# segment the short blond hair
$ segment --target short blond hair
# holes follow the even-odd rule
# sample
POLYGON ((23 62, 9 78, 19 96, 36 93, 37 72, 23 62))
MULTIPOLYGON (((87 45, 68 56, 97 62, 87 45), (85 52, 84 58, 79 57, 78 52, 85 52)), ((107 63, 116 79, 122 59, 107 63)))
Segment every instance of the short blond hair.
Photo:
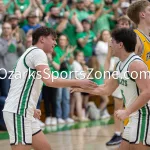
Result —
POLYGON ((137 1, 130 5, 127 11, 127 14, 130 19, 136 24, 139 24, 140 20, 139 13, 145 10, 146 7, 150 5, 150 2, 146 0, 140 0, 138 1, 137 1))

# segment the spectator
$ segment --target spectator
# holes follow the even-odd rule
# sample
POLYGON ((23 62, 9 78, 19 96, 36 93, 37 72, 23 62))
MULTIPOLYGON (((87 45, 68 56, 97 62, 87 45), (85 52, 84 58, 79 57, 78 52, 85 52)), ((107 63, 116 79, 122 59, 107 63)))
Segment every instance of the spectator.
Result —
MULTIPOLYGON (((56 100, 57 88, 47 87, 45 84, 43 87, 43 94, 44 104, 46 117, 45 122, 46 125, 55 125, 57 124, 56 115, 56 100), (51 105, 51 114, 50 111, 50 103, 51 105)), ((60 68, 60 59, 58 54, 57 54, 54 50, 53 55, 49 54, 46 56, 48 56, 50 71, 51 69, 51 73, 57 77, 59 76, 59 72, 58 72, 60 68)))
POLYGON ((127 10, 130 5, 129 2, 122 2, 121 5, 121 11, 120 16, 127 15, 127 10))
POLYGON ((49 12, 45 18, 46 26, 53 28, 54 28, 54 27, 58 21, 60 13, 60 9, 57 7, 54 6, 50 7, 50 8, 49 12))
POLYGON ((2 31, 2 26, 1 25, 3 22, 4 18, 6 14, 6 10, 4 5, 2 0, 1 2, 0 0, 0 36, 2 31))
POLYGON ((27 17, 28 23, 27 25, 23 26, 23 28, 22 28, 26 34, 29 30, 33 29, 32 30, 38 29, 36 28, 40 27, 40 24, 38 24, 38 17, 34 11, 31 11, 27 17))
POLYGON ((19 21, 16 15, 10 15, 8 19, 8 20, 12 27, 12 35, 17 38, 17 41, 19 41, 24 44, 23 45, 25 44, 25 34, 23 30, 19 28, 18 21, 19 21))
POLYGON ((52 0, 51 2, 47 3, 45 9, 45 13, 48 13, 52 6, 53 8, 53 6, 59 8, 60 11, 63 9, 69 10, 69 7, 67 5, 67 0, 63 0, 61 3, 60 0, 52 0))
POLYGON ((6 22, 4 22, 2 26, 2 36, 0 38, 0 68, 4 68, 0 70, 0 95, 0 123, 3 122, 2 111, 4 104, 6 98, 9 90, 10 84, 10 80, 9 78, 11 73, 8 71, 13 71, 14 65, 15 67, 16 62, 18 59, 22 54, 25 50, 24 46, 19 42, 21 41, 15 41, 17 40, 13 37, 12 36, 12 27, 10 23, 6 22))
MULTIPOLYGON (((72 123, 74 122, 70 117, 69 119, 70 107, 70 92, 68 88, 58 88, 57 92, 56 103, 56 115, 58 123, 72 123)), ((68 46, 68 40, 66 35, 60 35, 58 43, 58 46, 56 47, 55 48, 56 53, 58 53, 60 57, 60 64, 61 62, 60 71, 60 77, 65 78, 70 78, 69 72, 70 70, 70 66, 69 62, 71 58, 71 54, 72 54, 75 48, 76 47, 72 47, 68 46)))
POLYGON ((69 40, 69 44, 74 46, 78 44, 77 43, 76 38, 72 38, 72 37, 76 37, 77 33, 83 32, 83 28, 82 25, 78 19, 76 14, 74 12, 74 15, 73 15, 71 20, 69 21, 67 17, 68 16, 64 16, 65 14, 64 15, 59 17, 58 23, 56 23, 55 27, 54 25, 54 30, 55 28, 58 34, 63 34, 67 36, 69 40))
MULTIPOLYGON (((72 119, 78 121, 87 121, 87 117, 86 119, 85 116, 83 112, 82 103, 82 96, 80 92, 75 92, 72 94, 71 103, 71 113, 70 111, 71 117, 72 119), (75 111, 76 110, 77 117, 76 118, 75 111)), ((82 65, 81 65, 84 60, 84 56, 83 52, 79 51, 76 51, 74 55, 75 56, 75 60, 73 62, 71 66, 73 72, 72 77, 72 78, 79 79, 84 79, 85 74, 86 75, 83 71, 82 65)))
POLYGON ((32 44, 32 30, 28 31, 28 32, 26 36, 25 45, 26 49, 30 47, 32 44))
MULTIPOLYGON (((103 30, 101 34, 100 41, 98 41, 97 45, 96 43, 95 52, 99 63, 103 68, 104 66, 105 61, 108 51, 108 42, 110 39, 111 38, 110 31, 106 30, 103 30)), ((111 66, 110 69, 114 70, 111 68, 114 68, 111 66)))
POLYGON ((94 33, 92 33, 94 32, 90 30, 91 28, 91 23, 88 19, 84 19, 83 21, 82 19, 82 23, 84 31, 80 33, 77 34, 77 39, 79 46, 79 48, 84 54, 86 62, 87 62, 90 57, 92 56, 93 52, 93 42, 96 42, 97 40, 97 39, 94 33))
MULTIPOLYGON (((15 41, 17 40, 13 37, 12 36, 12 27, 10 23, 6 22, 4 22, 2 28, 3 30, 2 35, 0 39, 0 68, 4 68, 5 69, 8 76, 5 79, 1 80, 0 89, 1 87, 1 95, 7 97, 8 92, 9 88, 9 81, 8 77, 10 74, 9 70, 10 71, 12 71, 15 64, 18 59, 22 54, 25 50, 25 48, 22 44, 21 41, 15 41)), ((1 78, 5 77, 5 73, 4 70, 1 70, 0 72, 0 76, 1 78)))
POLYGON ((74 9, 70 12, 70 17, 71 19, 74 13, 74 11, 77 15, 78 20, 81 21, 86 18, 88 18, 89 14, 88 13, 85 9, 84 0, 77 0, 76 4, 76 8, 74 9))
MULTIPOLYGON (((104 66, 101 66, 98 61, 96 56, 92 56, 89 60, 88 65, 89 68, 93 68, 92 74, 93 80, 91 81, 93 81, 99 85, 105 84, 104 83, 104 66), (98 73, 95 72, 100 72, 100 74, 98 73)), ((100 118, 102 119, 109 118, 110 116, 107 110, 107 105, 109 101, 108 97, 106 96, 101 96, 102 100, 99 107, 100 111, 100 118)))
POLYGON ((44 6, 42 4, 40 0, 31 0, 29 5, 28 6, 22 14, 25 19, 31 11, 34 10, 35 13, 37 17, 42 18, 44 14, 43 15, 44 10, 44 6))
POLYGON ((120 16, 122 17, 118 18, 117 22, 117 26, 120 28, 130 28, 131 24, 131 23, 130 19, 126 16, 120 16))

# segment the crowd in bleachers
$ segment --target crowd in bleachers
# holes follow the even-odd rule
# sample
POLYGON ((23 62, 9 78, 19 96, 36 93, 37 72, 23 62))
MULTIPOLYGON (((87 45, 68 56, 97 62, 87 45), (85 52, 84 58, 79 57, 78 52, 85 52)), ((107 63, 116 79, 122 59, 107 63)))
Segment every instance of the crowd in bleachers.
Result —
MULTIPOLYGON (((5 129, 2 113, 2 110, 9 90, 10 84, 9 76, 15 65, 20 56, 32 45, 32 31, 41 26, 47 26, 54 29, 57 33, 58 37, 57 40, 57 44, 54 50, 53 54, 47 54, 49 65, 51 72, 55 72, 54 75, 66 78, 73 78, 77 77, 82 80, 81 74, 77 74, 75 73, 70 75, 70 71, 76 71, 80 72, 83 71, 86 77, 89 73, 89 68, 93 68, 93 71, 91 75, 93 81, 100 85, 104 83, 104 78, 96 79, 93 72, 100 71, 103 75, 105 61, 108 51, 108 43, 111 37, 111 31, 115 28, 121 25, 127 25, 134 28, 134 26, 125 15, 128 7, 134 0, 0 0, 0 74, 0 128, 1 130, 5 129)), ((90 106, 95 105, 89 102, 89 94, 77 92, 70 94, 70 88, 54 88, 43 85, 43 87, 39 100, 37 108, 40 108, 41 100, 44 100, 45 113, 46 118, 44 123, 40 122, 41 126, 48 125, 53 125, 67 123, 72 123, 75 121, 86 121, 90 119, 96 119, 105 118, 110 116, 107 110, 108 98, 103 96, 99 108, 91 110, 94 116, 92 114, 87 116, 85 112, 90 111, 90 106)), ((109 71, 113 71, 114 67, 114 61, 112 57, 109 71)))

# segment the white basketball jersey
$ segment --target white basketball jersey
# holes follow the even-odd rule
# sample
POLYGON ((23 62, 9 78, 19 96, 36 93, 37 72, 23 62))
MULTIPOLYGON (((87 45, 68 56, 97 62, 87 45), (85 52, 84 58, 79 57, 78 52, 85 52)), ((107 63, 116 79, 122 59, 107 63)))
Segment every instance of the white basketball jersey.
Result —
POLYGON ((19 114, 20 115, 27 117, 33 117, 34 109, 36 109, 37 104, 38 100, 41 90, 43 83, 40 77, 38 72, 36 71, 35 67, 39 65, 48 65, 47 57, 43 50, 40 49, 34 46, 27 49, 25 52, 20 58, 17 63, 11 80, 11 84, 7 99, 6 100, 5 105, 3 111, 6 111, 19 114))
MULTIPOLYGON (((128 69, 131 62, 136 61, 142 61, 144 63, 142 59, 138 56, 134 54, 136 53, 132 53, 124 62, 119 61, 116 68, 116 72, 117 71, 119 76, 118 77, 119 87, 121 91, 121 92, 124 102, 126 108, 128 107, 136 100, 140 93, 140 90, 139 90, 137 85, 134 79, 133 79, 131 74, 129 74, 128 69)), ((136 112, 132 114, 132 115, 136 113, 136 112)))

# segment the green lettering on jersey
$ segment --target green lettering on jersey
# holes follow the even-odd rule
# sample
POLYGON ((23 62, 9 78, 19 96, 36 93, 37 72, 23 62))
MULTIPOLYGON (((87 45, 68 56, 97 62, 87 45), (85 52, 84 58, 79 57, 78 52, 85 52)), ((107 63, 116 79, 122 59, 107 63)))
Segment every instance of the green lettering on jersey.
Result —
POLYGON ((127 80, 121 79, 119 77, 119 84, 124 85, 122 86, 127 86, 127 80))

